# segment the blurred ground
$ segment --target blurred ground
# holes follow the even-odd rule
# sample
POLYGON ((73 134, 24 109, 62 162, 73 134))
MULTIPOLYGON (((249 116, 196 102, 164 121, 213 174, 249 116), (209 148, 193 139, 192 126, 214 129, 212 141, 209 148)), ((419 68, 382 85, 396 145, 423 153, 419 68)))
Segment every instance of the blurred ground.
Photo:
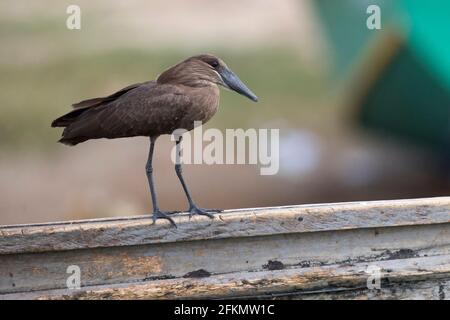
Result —
MULTIPOLYGON (((9 224, 149 213, 151 207, 144 167, 148 150, 148 142, 146 138, 123 139, 115 141, 93 141, 71 148, 56 144, 60 131, 49 127, 51 120, 69 110, 70 104, 89 97, 105 95, 132 83, 155 78, 162 70, 188 56, 202 52, 211 52, 223 58, 260 98, 259 104, 252 104, 238 95, 223 91, 220 111, 206 127, 229 128, 281 128, 281 170, 277 176, 260 176, 258 167, 248 165, 218 166, 185 166, 186 178, 198 203, 203 207, 226 208, 283 205, 313 202, 399 198, 438 195, 448 192, 448 180, 440 174, 439 163, 432 155, 404 144, 366 135, 349 125, 347 112, 334 84, 327 77, 328 60, 325 41, 309 1, 273 1, 265 0, 214 2, 205 0, 185 1, 129 1, 112 4, 107 1, 78 1, 82 11, 82 29, 76 32, 65 28, 66 8, 72 2, 47 0, 31 3, 3 0, 0 4, 0 106, 0 224, 9 224)), ((169 210, 186 209, 185 200, 169 159, 170 141, 165 138, 158 142, 155 168, 158 194, 163 208, 169 210)))

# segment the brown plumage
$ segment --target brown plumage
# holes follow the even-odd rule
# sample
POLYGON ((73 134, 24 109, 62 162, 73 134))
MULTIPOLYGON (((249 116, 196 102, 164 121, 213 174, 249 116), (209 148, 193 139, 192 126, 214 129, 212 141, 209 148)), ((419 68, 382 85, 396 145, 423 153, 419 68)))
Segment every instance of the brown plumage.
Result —
POLYGON ((137 136, 158 136, 162 134, 171 134, 175 129, 182 128, 191 131, 194 121, 206 122, 217 112, 219 101, 219 92, 218 85, 224 85, 221 77, 211 64, 217 62, 219 68, 227 68, 221 60, 210 55, 200 55, 188 59, 168 69, 159 76, 156 81, 151 81, 130 85, 106 97, 90 99, 77 103, 73 105, 74 110, 52 122, 52 127, 66 127, 60 142, 70 145, 75 145, 90 139, 107 138, 117 138, 137 136))
MULTIPOLYGON (((73 104, 73 110, 52 122, 52 127, 65 127, 60 142, 69 145, 74 145, 92 139, 106 138, 110 139, 137 136, 150 136, 151 144, 149 159, 147 165, 147 170, 154 207, 154 219, 163 218, 173 221, 158 209, 154 192, 151 163, 155 139, 161 134, 170 134, 177 129, 191 130, 194 126, 194 121, 207 122, 217 111, 219 104, 219 85, 228 88, 257 101, 256 97, 226 65, 223 61, 212 55, 205 54, 189 58, 163 72, 156 80, 130 85, 106 97, 89 99, 73 104)), ((181 165, 176 168, 189 201, 191 213, 210 215, 194 205, 181 175, 181 165)))

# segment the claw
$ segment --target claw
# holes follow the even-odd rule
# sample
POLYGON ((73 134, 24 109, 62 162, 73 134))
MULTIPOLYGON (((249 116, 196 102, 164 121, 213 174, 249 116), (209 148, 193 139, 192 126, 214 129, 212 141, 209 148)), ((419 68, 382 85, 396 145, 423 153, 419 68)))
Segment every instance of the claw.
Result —
POLYGON ((177 228, 177 226, 171 217, 168 216, 168 214, 172 214, 175 212, 163 212, 159 210, 154 212, 153 212, 152 216, 153 222, 153 224, 155 224, 157 219, 165 219, 169 221, 173 227, 177 228))
POLYGON ((212 219, 214 218, 214 215, 208 212, 220 212, 224 210, 216 209, 206 209, 200 208, 196 206, 191 206, 189 210, 189 218, 192 219, 190 218, 194 215, 203 215, 207 216, 212 219))

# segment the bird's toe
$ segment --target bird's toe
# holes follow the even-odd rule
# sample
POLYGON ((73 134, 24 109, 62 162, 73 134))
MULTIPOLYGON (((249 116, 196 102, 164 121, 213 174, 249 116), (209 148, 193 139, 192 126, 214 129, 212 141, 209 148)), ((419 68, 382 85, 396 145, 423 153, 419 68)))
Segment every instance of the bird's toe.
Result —
POLYGON ((217 213, 223 211, 219 209, 208 209, 200 208, 196 206, 191 206, 191 208, 189 210, 189 215, 190 219, 193 215, 202 215, 207 216, 212 219, 214 218, 214 216, 211 212, 217 213))
POLYGON ((173 227, 177 228, 177 226, 171 217, 167 216, 170 214, 173 214, 177 212, 163 212, 159 210, 154 212, 153 212, 152 216, 153 222, 154 225, 158 219, 164 219, 169 221, 173 227))

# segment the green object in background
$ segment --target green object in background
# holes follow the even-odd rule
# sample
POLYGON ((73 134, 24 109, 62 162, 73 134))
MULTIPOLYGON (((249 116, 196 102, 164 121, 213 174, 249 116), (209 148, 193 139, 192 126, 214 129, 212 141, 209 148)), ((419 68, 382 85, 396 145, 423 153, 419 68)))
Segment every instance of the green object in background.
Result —
POLYGON ((369 90, 359 107, 359 119, 364 126, 409 139, 416 143, 438 150, 448 147, 450 130, 450 91, 443 87, 441 82, 437 81, 434 74, 429 72, 427 68, 418 58, 410 47, 402 47, 386 68, 380 77, 369 90))
POLYGON ((339 77, 345 74, 354 62, 358 60, 360 55, 364 49, 375 36, 386 31, 384 30, 369 30, 366 25, 366 21, 369 15, 366 12, 369 5, 378 5, 381 10, 381 18, 383 24, 394 24, 394 21, 400 20, 397 5, 395 0, 341 0, 337 1, 323 0, 314 0, 315 7, 325 32, 325 36, 329 43, 332 50, 331 54, 333 59, 333 77, 339 77))
POLYGON ((371 41, 394 29, 398 34, 403 34, 405 38, 399 49, 382 68, 359 101, 359 121, 365 126, 408 139, 414 142, 446 153, 450 151, 450 1, 441 0, 419 1, 414 0, 392 1, 365 1, 343 0, 334 2, 323 0, 317 0, 316 5, 334 52, 335 69, 337 78, 349 72, 365 72, 365 70, 353 70, 352 67, 371 41), (370 3, 380 5, 382 20, 382 30, 369 30, 365 25, 368 15, 365 10, 370 3))
POLYGON ((403 0, 405 10, 408 14, 409 20, 409 44, 413 51, 420 57, 421 61, 433 74, 440 83, 450 90, 450 1, 446 0, 412 1, 403 0))

